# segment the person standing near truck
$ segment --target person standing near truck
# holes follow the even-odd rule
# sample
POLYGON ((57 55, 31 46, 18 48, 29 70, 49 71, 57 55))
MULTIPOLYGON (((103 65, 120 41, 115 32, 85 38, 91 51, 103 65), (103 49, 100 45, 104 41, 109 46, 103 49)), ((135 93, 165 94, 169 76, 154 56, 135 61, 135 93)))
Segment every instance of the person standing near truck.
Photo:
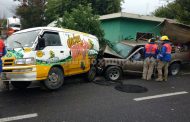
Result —
POLYGON ((147 80, 151 80, 151 79, 153 72, 156 62, 156 58, 158 53, 158 46, 159 45, 155 44, 155 39, 153 38, 151 39, 150 39, 148 44, 145 45, 145 50, 144 48, 145 53, 145 57, 143 69, 143 74, 142 79, 147 80))
POLYGON ((168 36, 163 36, 161 37, 161 41, 163 41, 163 42, 160 53, 159 54, 157 58, 158 62, 157 70, 158 72, 158 79, 157 77, 156 81, 164 81, 162 80, 167 81, 168 79, 168 72, 169 62, 171 61, 171 57, 172 47, 170 42, 168 36), (163 75, 162 70, 164 67, 164 78, 163 75))
POLYGON ((1 59, 6 53, 5 45, 3 39, 0 38, 0 74, 2 71, 2 60, 1 59))
POLYGON ((0 87, 7 87, 7 84, 3 84, 1 80, 2 80, 2 74, 1 74, 3 70, 2 65, 2 60, 1 59, 6 53, 5 45, 3 39, 0 38, 0 84, 1 82, 0 87), (3 86, 4 85, 6 86, 3 86))

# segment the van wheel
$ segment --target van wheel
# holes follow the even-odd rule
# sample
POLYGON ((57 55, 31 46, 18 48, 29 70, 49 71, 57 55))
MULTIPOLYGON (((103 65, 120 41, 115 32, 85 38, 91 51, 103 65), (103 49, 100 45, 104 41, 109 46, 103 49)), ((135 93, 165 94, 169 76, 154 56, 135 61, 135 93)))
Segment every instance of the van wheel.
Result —
POLYGON ((64 76, 63 72, 60 68, 56 67, 52 67, 49 72, 48 77, 47 79, 43 81, 43 83, 46 89, 47 88, 49 90, 55 90, 60 88, 63 84, 64 80, 64 76))
POLYGON ((96 68, 93 66, 92 66, 86 75, 86 80, 87 78, 88 82, 91 82, 95 79, 96 75, 96 68))
POLYGON ((170 65, 169 70, 169 74, 173 76, 177 75, 180 71, 180 64, 178 63, 174 63, 170 65))
POLYGON ((31 81, 11 81, 12 86, 13 86, 18 89, 26 89, 31 83, 31 81))
POLYGON ((110 66, 112 67, 108 67, 105 73, 105 76, 107 80, 115 81, 119 79, 121 79, 119 78, 123 75, 122 74, 121 68, 120 68, 116 66, 110 66))

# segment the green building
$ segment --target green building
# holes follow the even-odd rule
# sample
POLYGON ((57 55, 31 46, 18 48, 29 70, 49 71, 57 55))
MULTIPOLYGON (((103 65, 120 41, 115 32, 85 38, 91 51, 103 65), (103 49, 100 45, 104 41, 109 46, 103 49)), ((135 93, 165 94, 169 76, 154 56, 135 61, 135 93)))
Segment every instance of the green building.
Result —
POLYGON ((164 18, 160 18, 152 16, 145 16, 134 14, 125 13, 121 12, 122 13, 113 13, 115 14, 104 15, 100 17, 102 29, 104 30, 105 34, 105 38, 111 42, 116 42, 124 40, 135 40, 141 38, 155 36, 160 36, 161 26, 160 26, 161 24, 164 20, 164 18))

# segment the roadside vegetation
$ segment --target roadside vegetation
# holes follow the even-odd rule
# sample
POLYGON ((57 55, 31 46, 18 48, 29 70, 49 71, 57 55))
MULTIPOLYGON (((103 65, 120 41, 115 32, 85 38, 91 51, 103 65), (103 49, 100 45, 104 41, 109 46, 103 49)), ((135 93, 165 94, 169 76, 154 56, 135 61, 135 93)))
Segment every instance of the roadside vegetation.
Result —
POLYGON ((158 17, 163 17, 171 19, 175 19, 180 22, 186 24, 190 24, 190 0, 174 0, 176 1, 170 3, 166 6, 163 6, 157 9, 153 14, 154 15, 158 17))

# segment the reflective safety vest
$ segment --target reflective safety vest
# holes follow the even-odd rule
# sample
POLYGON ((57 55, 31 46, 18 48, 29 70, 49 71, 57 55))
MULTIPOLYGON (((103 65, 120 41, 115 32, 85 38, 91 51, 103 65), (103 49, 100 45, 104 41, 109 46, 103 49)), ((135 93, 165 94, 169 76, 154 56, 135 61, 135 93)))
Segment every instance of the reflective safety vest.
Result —
POLYGON ((0 57, 4 56, 3 55, 4 49, 5 46, 4 43, 2 39, 0 39, 0 57))
POLYGON ((170 44, 166 43, 167 44, 162 45, 166 47, 166 54, 171 54, 172 50, 172 48, 170 44))
POLYGON ((146 44, 145 47, 146 54, 154 54, 152 55, 156 54, 156 52, 158 48, 157 44, 146 44))

